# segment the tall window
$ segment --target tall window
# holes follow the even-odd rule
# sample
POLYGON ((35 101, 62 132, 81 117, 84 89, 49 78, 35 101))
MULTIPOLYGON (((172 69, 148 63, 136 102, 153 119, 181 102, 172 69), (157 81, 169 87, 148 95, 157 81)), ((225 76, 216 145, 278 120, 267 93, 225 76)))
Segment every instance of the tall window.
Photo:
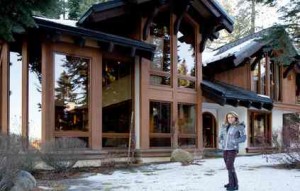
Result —
POLYGON ((271 135, 270 118, 270 114, 264 113, 252 112, 250 118, 250 145, 254 147, 260 147, 268 145, 269 147, 271 144, 271 135))
POLYGON ((265 86, 266 88, 265 81, 265 76, 266 72, 265 67, 265 58, 262 58, 256 65, 253 71, 252 72, 252 91, 253 91, 259 94, 264 94, 266 93, 265 86))
POLYGON ((216 120, 213 114, 206 112, 202 114, 203 124, 203 144, 205 148, 215 148, 216 146, 216 120))
POLYGON ((151 63, 150 79, 150 83, 153 85, 171 85, 171 59, 170 38, 170 14, 169 12, 159 13, 158 15, 151 24, 150 31, 150 43, 155 44, 156 48, 153 61, 151 63))
POLYGON ((282 99, 281 96, 282 78, 281 80, 281 68, 279 64, 274 62, 272 62, 270 66, 271 71, 270 74, 270 83, 271 92, 270 90, 271 95, 270 96, 273 100, 278 101, 280 101, 282 99))
POLYGON ((12 134, 16 134, 21 135, 22 131, 22 116, 21 112, 22 100, 22 90, 21 86, 22 82, 22 64, 21 43, 10 44, 9 63, 9 132, 12 134))
POLYGON ((90 60, 86 58, 78 57, 64 54, 54 53, 55 69, 55 131, 88 131, 88 114, 89 110, 88 106, 89 92, 89 66, 90 60))
POLYGON ((42 132, 41 130, 42 128, 42 124, 41 120, 42 116, 41 112, 42 108, 42 92, 41 94, 42 86, 42 77, 41 72, 42 68, 41 63, 41 44, 39 43, 30 43, 28 47, 29 48, 29 52, 28 85, 28 121, 28 131, 29 139, 32 144, 37 146, 40 144, 42 132))
POLYGON ((132 106, 133 102, 132 96, 133 78, 132 74, 133 70, 133 64, 129 62, 114 60, 104 59, 103 63, 102 76, 102 132, 103 130, 102 139, 102 147, 116 147, 127 148, 129 139, 129 131, 131 123, 131 120, 133 108, 132 106))
POLYGON ((171 104, 169 103, 161 102, 157 102, 151 101, 150 104, 150 147, 170 147, 171 145, 171 104))
POLYGON ((195 48, 195 30, 193 26, 192 26, 186 22, 182 22, 181 26, 180 24, 180 29, 177 34, 177 55, 178 53, 177 59, 178 83, 178 87, 192 88, 193 90, 195 87, 195 82, 196 80, 195 75, 196 69, 195 48))
POLYGON ((178 122, 179 134, 179 138, 178 142, 179 146, 195 146, 196 144, 196 116, 195 105, 183 104, 178 104, 178 122))

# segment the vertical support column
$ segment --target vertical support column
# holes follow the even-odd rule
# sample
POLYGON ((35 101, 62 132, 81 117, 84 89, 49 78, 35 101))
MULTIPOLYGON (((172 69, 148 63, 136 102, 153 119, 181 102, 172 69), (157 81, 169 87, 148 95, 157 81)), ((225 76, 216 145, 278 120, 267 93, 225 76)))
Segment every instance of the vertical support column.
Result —
POLYGON ((50 43, 42 43, 42 142, 48 141, 54 138, 54 131, 55 121, 54 117, 55 113, 54 92, 54 58, 53 60, 54 54, 50 43))
MULTIPOLYGON (((203 135, 202 108, 202 92, 201 88, 202 76, 202 55, 200 52, 200 42, 202 41, 202 37, 200 33, 197 31, 200 31, 198 27, 196 27, 196 43, 195 47, 196 59, 196 89, 197 93, 196 100, 196 117, 197 115, 196 134, 197 138, 196 141, 196 145, 197 149, 203 149, 203 135)), ((199 26, 202 27, 206 27, 204 26, 199 26)))
MULTIPOLYGON (((139 69, 140 74, 139 78, 136 79, 141 81, 140 82, 140 89, 139 93, 140 97, 140 106, 139 104, 140 112, 140 116, 139 114, 140 119, 139 126, 140 131, 140 135, 139 144, 136 140, 136 144, 138 144, 141 150, 142 149, 148 149, 150 145, 150 136, 149 123, 150 125, 149 118, 149 112, 150 102, 148 94, 150 81, 150 76, 149 72, 151 63, 151 61, 144 58, 141 58, 141 60, 139 64, 140 67, 140 71, 139 69)), ((140 33, 141 39, 140 37, 141 41, 143 36, 142 34, 143 28, 146 23, 147 18, 142 18, 141 20, 140 33)), ((148 38, 149 40, 149 35, 148 38)))
POLYGON ((140 115, 141 117, 140 112, 140 71, 141 73, 140 66, 140 62, 139 64, 140 57, 137 57, 136 55, 134 62, 134 99, 134 119, 135 137, 135 149, 140 149, 140 115))
POLYGON ((269 53, 265 53, 265 64, 266 62, 265 71, 265 75, 266 79, 265 80, 265 88, 266 92, 265 92, 267 96, 270 96, 270 60, 268 54, 269 53))
POLYGON ((176 19, 176 15, 172 14, 171 13, 170 26, 170 31, 171 41, 170 45, 171 49, 171 75, 173 92, 172 113, 171 131, 172 137, 172 148, 178 148, 178 137, 179 133, 178 124, 178 105, 177 98, 178 80, 177 61, 177 37, 175 33, 174 32, 174 26, 176 19))
POLYGON ((150 145, 150 136, 149 123, 150 125, 149 118, 150 102, 148 94, 150 81, 149 83, 150 77, 149 73, 151 62, 145 58, 141 58, 141 64, 140 62, 141 68, 140 72, 141 70, 140 81, 141 81, 140 88, 141 88, 139 94, 141 95, 140 98, 140 125, 140 149, 148 149, 150 145))
POLYGON ((27 142, 28 140, 28 99, 28 50, 27 45, 28 45, 27 41, 24 41, 22 45, 22 112, 21 110, 22 116, 22 126, 21 124, 22 130, 22 136, 26 138, 27 142))
POLYGON ((102 148, 102 59, 102 53, 95 51, 95 54, 93 54, 93 57, 90 69, 90 89, 89 110, 89 119, 91 126, 90 134, 91 140, 89 140, 92 149, 99 150, 102 148))
POLYGON ((258 82, 257 87, 258 85, 257 89, 257 93, 259 94, 262 94, 262 89, 261 88, 262 84, 261 77, 261 60, 259 60, 258 63, 258 82))
POLYGON ((9 130, 9 55, 9 47, 7 43, 4 43, 0 46, 2 46, 1 55, 1 69, 2 69, 0 77, 1 79, 1 93, 2 93, 0 98, 1 100, 1 133, 6 134, 8 134, 9 130))

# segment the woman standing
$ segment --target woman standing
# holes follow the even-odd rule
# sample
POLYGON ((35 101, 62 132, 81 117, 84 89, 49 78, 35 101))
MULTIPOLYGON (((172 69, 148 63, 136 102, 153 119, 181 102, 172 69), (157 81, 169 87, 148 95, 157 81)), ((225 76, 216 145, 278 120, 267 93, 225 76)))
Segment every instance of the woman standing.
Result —
POLYGON ((234 166, 234 162, 239 149, 239 143, 245 142, 246 138, 245 131, 245 127, 244 123, 240 123, 239 120, 238 115, 236 112, 232 111, 228 113, 227 113, 225 117, 225 121, 221 128, 219 140, 223 150, 223 156, 226 167, 228 171, 229 183, 223 186, 226 187, 228 191, 229 190, 238 190, 238 181, 234 166))

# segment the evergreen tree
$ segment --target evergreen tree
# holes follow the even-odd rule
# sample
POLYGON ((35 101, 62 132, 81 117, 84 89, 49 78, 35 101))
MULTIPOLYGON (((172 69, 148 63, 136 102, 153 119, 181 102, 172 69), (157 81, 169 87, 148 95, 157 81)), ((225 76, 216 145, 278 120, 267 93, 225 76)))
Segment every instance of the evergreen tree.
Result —
POLYGON ((94 4, 96 4, 106 2, 111 0, 68 0, 67 7, 69 12, 68 17, 69 15, 69 19, 77 20, 94 4))
POLYGON ((57 14, 57 11, 52 11, 57 9, 60 6, 57 6, 60 0, 32 0, 28 1, 22 0, 23 1, 17 0, 0 0, 0 13, 1 11, 0 20, 0 40, 13 41, 13 33, 21 33, 25 31, 27 27, 34 27, 35 25, 34 19, 32 17, 33 14, 42 15, 47 15, 54 16, 54 14, 57 14))
POLYGON ((57 88, 55 88, 56 96, 56 100, 63 105, 69 102, 75 102, 76 98, 76 93, 74 93, 75 86, 74 85, 71 81, 71 77, 68 75, 66 71, 63 71, 60 75, 60 76, 57 82, 57 88))
MULTIPOLYGON (((285 28, 286 28, 289 33, 293 37, 291 38, 295 43, 296 46, 299 50, 300 46, 300 0, 290 0, 287 4, 283 6, 278 10, 282 15, 281 20, 284 21, 285 28)), ((279 3, 279 1, 275 0, 267 0, 267 3, 274 5, 277 3, 279 3)))
POLYGON ((67 4, 69 12, 68 17, 68 18, 72 20, 76 20, 81 16, 80 9, 80 4, 82 4, 82 0, 68 0, 68 4, 67 4))
POLYGON ((88 60, 84 58, 75 57, 71 56, 67 56, 65 62, 62 66, 67 69, 67 73, 69 77, 70 83, 72 88, 72 92, 76 92, 76 97, 72 100, 77 104, 83 104, 83 105, 87 104, 87 99, 88 99, 87 95, 88 89, 88 60))

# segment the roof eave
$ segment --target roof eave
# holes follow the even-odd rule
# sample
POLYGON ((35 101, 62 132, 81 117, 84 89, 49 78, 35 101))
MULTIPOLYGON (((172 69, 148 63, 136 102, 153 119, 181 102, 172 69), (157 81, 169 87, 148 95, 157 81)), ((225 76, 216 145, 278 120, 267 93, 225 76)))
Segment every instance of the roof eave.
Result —
POLYGON ((37 18, 34 18, 39 28, 42 28, 51 29, 55 31, 59 31, 67 34, 76 36, 85 37, 95 40, 99 42, 108 43, 112 43, 124 47, 131 48, 135 49, 137 53, 138 53, 144 57, 151 60, 153 58, 155 50, 156 47, 154 45, 139 41, 125 38, 126 37, 122 37, 105 33, 77 27, 74 27, 57 23, 37 18))

